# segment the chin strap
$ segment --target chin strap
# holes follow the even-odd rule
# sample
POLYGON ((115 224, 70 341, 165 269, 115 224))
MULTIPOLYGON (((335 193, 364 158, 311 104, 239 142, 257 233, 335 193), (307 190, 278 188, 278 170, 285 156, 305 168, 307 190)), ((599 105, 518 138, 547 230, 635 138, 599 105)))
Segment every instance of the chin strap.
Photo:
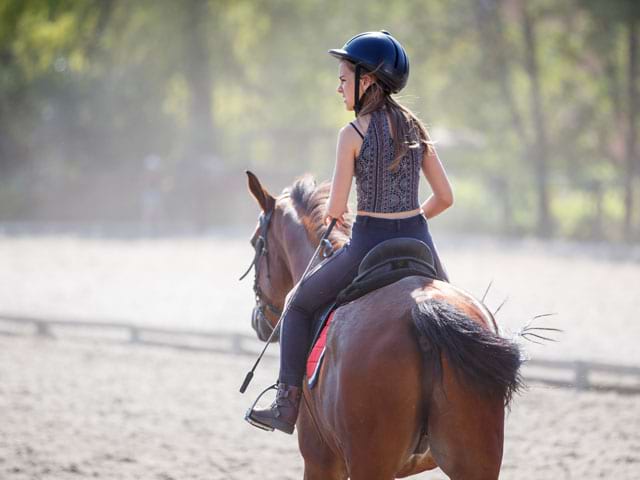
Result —
POLYGON ((358 116, 361 106, 359 95, 359 85, 361 73, 361 69, 360 65, 356 65, 355 70, 355 80, 354 103, 354 112, 356 117, 358 116))

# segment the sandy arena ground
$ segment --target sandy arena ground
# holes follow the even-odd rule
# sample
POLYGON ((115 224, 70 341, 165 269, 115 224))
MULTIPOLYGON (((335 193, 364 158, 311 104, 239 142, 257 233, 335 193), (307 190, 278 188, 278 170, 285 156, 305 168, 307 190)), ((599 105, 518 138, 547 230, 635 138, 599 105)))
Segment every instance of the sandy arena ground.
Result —
MULTIPOLYGON (((237 390, 253 358, 64 338, 55 340, 24 336, 0 336, 0 479, 75 479, 79 478, 148 479, 301 479, 302 464, 294 437, 257 431, 241 420, 245 410, 260 389, 274 380, 278 363, 267 358, 244 397, 237 390)), ((0 313, 49 318, 112 319, 171 328, 250 332, 251 280, 236 281, 252 258, 246 235, 170 240, 113 241, 67 237, 0 238, 0 313)), ((438 241, 454 283, 481 296, 490 280, 495 282, 486 302, 494 309, 509 296, 497 319, 509 330, 516 330, 536 313, 557 312, 542 324, 565 329, 558 344, 526 347, 531 358, 601 361, 639 366, 640 256, 637 249, 536 242, 444 237, 438 241)), ((516 400, 507 422, 503 475, 504 479, 640 479, 640 396, 581 392, 535 385, 516 400)), ((434 472, 413 478, 443 479, 442 473, 434 472)), ((0 330, 10 328, 0 321, 0 330)))
MULTIPOLYGON (((276 376, 276 361, 267 360, 244 397, 237 391, 252 359, 227 355, 182 352, 166 348, 124 346, 76 341, 0 337, 0 478, 9 480, 98 478, 103 479, 208 479, 212 480, 245 479, 301 479, 302 467, 295 436, 258 431, 242 421, 242 415, 260 387, 276 376)), ((557 479, 638 479, 640 474, 640 404, 637 397, 597 393, 578 393, 568 390, 534 386, 517 399, 508 418, 502 478, 524 480, 557 479)), ((445 479, 438 471, 412 478, 445 479)))

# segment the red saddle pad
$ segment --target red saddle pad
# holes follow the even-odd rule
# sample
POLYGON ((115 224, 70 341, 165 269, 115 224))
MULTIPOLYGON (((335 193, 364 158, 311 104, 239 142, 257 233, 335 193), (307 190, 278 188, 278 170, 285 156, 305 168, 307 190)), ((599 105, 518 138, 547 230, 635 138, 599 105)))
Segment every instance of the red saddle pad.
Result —
POLYGON ((325 325, 322 330, 307 359, 306 371, 308 384, 309 388, 313 388, 317 381, 325 351, 327 333, 334 316, 335 310, 330 313, 330 314, 325 325))

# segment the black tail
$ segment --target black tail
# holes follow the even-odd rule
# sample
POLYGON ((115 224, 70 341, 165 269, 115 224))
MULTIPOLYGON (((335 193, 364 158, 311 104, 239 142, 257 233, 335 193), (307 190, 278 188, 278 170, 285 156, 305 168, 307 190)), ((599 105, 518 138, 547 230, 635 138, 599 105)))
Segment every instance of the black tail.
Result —
POLYGON ((505 406, 509 405, 513 395, 522 387, 522 380, 519 371, 522 362, 519 346, 513 341, 502 337, 480 326, 451 305, 438 300, 430 300, 417 304, 412 311, 413 322, 417 329, 420 346, 429 365, 433 366, 436 380, 440 381, 442 377, 442 355, 444 354, 454 371, 479 391, 492 395, 502 395, 505 406))

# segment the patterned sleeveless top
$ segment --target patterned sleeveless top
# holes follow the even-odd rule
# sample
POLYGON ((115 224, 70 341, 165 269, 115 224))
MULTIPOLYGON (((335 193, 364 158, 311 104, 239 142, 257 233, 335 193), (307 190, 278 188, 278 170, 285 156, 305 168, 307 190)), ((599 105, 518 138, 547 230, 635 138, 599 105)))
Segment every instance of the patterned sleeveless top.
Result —
POLYGON ((394 151, 393 140, 385 111, 379 109, 372 112, 369 126, 363 140, 359 155, 356 159, 355 170, 357 193, 357 210, 378 213, 393 213, 414 210, 420 207, 419 198, 419 187, 420 171, 424 147, 409 149, 400 162, 397 170, 391 171, 389 167, 394 159, 394 151))

